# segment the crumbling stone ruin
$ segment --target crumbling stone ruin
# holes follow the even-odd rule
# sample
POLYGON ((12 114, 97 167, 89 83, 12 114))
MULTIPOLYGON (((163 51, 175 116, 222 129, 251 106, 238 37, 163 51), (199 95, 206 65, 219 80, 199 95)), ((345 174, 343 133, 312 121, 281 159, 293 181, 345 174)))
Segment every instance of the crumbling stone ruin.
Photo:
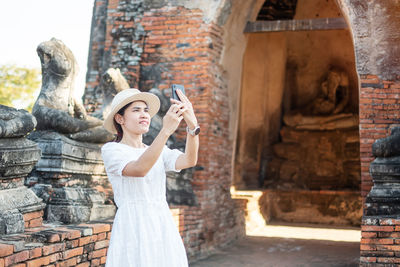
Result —
MULTIPOLYGON (((179 179, 171 188, 171 207, 191 261, 212 253, 217 247, 230 244, 245 234, 244 221, 249 199, 255 198, 256 211, 261 213, 266 222, 273 220, 288 222, 331 223, 335 225, 361 225, 360 266, 398 264, 399 224, 397 178, 397 127, 399 122, 400 66, 399 60, 400 22, 398 1, 376 0, 281 0, 227 1, 223 0, 189 1, 95 0, 93 12, 87 79, 82 108, 68 97, 53 101, 63 105, 56 107, 44 97, 36 105, 38 129, 46 131, 42 136, 31 132, 42 152, 42 156, 25 182, 39 193, 48 205, 70 207, 70 218, 78 219, 72 206, 82 206, 86 214, 96 214, 95 205, 111 205, 110 189, 104 186, 105 179, 95 151, 101 143, 84 142, 77 136, 84 131, 96 128, 109 100, 103 100, 102 78, 108 69, 117 67, 129 86, 168 97, 171 83, 183 84, 196 110, 202 128, 198 166, 189 172, 182 185, 179 179), (52 127, 44 110, 56 118, 65 119, 74 131, 52 127), (293 126, 287 115, 294 110, 301 110, 301 116, 292 116, 293 126), (84 111, 95 118, 93 124, 84 119, 84 111), (46 147, 57 147, 59 154, 48 151, 46 147), (340 70, 338 74, 328 74, 332 67, 340 70), (310 102, 313 112, 305 109, 310 102), (93 188, 95 198, 89 200, 93 188)), ((103 218, 100 222, 54 226, 56 222, 6 238, 2 236, 1 243, 4 248, 0 261, 8 265, 23 263, 63 264, 76 265, 83 263, 94 265, 104 264, 111 221, 103 218)), ((66 66, 51 63, 51 53, 42 56, 49 79, 43 88, 50 91, 60 85, 68 87, 73 76, 65 76, 66 66)), ((24 216, 24 225, 38 225, 41 217, 39 211, 31 216, 24 216)), ((170 144, 178 146, 186 135, 182 126, 170 144)), ((18 182, 16 188, 23 187, 20 175, 18 182)), ((157 118, 153 126, 157 129, 157 118)))

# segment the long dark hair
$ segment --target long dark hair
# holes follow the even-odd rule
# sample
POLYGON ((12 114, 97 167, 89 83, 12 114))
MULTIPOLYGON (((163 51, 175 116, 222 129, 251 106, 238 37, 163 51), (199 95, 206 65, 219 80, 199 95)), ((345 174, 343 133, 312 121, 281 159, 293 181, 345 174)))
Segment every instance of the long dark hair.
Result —
MULTIPOLYGON (((120 142, 122 140, 123 136, 123 131, 121 125, 114 119, 113 118, 114 127, 115 127, 117 131, 117 135, 115 140, 113 141, 117 142, 120 142)), ((123 116, 125 111, 133 102, 130 102, 121 108, 117 113, 123 116)))

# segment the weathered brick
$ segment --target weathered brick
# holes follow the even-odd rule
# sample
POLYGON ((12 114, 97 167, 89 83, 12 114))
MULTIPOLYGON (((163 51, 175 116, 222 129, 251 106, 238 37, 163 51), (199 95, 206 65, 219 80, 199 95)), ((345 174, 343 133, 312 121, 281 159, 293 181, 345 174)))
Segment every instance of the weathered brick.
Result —
POLYGON ((97 234, 103 232, 107 232, 111 230, 111 226, 108 224, 94 224, 93 227, 93 234, 97 234))
POLYGON ((59 252, 49 255, 49 259, 51 263, 53 263, 63 259, 63 254, 62 252, 59 252))
POLYGON ((99 241, 95 243, 95 247, 93 248, 96 250, 110 246, 109 245, 109 240, 101 240, 103 241, 99 241))
POLYGON ((394 239, 378 238, 369 238, 371 239, 362 238, 361 240, 361 244, 394 244, 394 239))
POLYGON ((57 244, 53 244, 46 246, 42 247, 43 255, 48 255, 57 252, 65 250, 65 244, 63 243, 59 243, 57 244))
POLYGON ((91 258, 89 259, 104 257, 102 256, 106 256, 107 250, 108 249, 104 248, 103 249, 92 251, 94 252, 91 252, 89 257, 91 258))
POLYGON ((360 257, 360 261, 363 262, 369 262, 373 263, 371 262, 376 262, 377 258, 375 257, 360 257))
POLYGON ((83 247, 79 247, 77 248, 71 249, 64 251, 63 256, 64 259, 68 259, 72 257, 74 257, 78 255, 82 255, 83 253, 83 247))
POLYGON ((394 226, 385 226, 369 225, 362 225, 362 231, 373 231, 378 232, 380 231, 393 232, 395 228, 394 226))
POLYGON ((29 258, 31 259, 42 256, 42 247, 38 247, 34 248, 30 250, 29 251, 29 258))
POLYGON ((89 236, 83 237, 79 239, 79 246, 83 246, 89 243, 93 243, 93 242, 97 241, 97 235, 92 235, 94 236, 89 236))
POLYGON ((71 258, 67 260, 57 263, 56 262, 56 267, 69 267, 76 266, 77 264, 77 258, 75 257, 76 258, 71 258))
POLYGON ((378 257, 377 260, 378 263, 400 263, 400 258, 390 257, 378 257))
POLYGON ((5 266, 9 266, 9 265, 25 261, 28 259, 29 259, 29 252, 30 251, 26 250, 11 255, 4 258, 4 260, 5 266))
POLYGON ((43 211, 34 211, 36 212, 32 212, 24 214, 23 213, 23 218, 25 222, 28 221, 29 221, 36 218, 41 218, 43 215, 43 211))
POLYGON ((13 245, 5 244, 0 244, 0 257, 4 257, 12 254, 14 250, 14 246, 13 245))
POLYGON ((97 236, 97 239, 98 241, 106 239, 107 235, 107 232, 101 232, 103 233, 99 233, 97 236))
POLYGON ((92 259, 91 262, 91 266, 99 266, 101 261, 100 259, 92 259))
POLYGON ((50 263, 50 257, 48 256, 44 256, 46 257, 43 257, 32 260, 27 261, 26 264, 27 267, 34 267, 46 265, 50 263))

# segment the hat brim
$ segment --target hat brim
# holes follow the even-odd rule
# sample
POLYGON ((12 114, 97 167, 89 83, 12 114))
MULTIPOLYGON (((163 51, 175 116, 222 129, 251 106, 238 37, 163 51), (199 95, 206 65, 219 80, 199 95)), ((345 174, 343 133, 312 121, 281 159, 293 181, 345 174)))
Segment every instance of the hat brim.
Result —
POLYGON ((111 110, 104 121, 103 125, 105 129, 111 133, 116 134, 117 134, 117 131, 114 125, 114 117, 117 112, 123 107, 128 104, 137 101, 142 101, 146 103, 148 107, 150 116, 153 117, 158 111, 160 107, 160 101, 158 97, 154 94, 146 92, 142 92, 129 96, 122 101, 111 110))

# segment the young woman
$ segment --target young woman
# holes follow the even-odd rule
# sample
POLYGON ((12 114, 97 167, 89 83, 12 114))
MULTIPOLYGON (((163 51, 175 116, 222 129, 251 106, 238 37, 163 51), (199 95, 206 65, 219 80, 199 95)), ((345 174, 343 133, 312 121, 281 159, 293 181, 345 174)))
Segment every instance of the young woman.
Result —
POLYGON ((111 111, 104 122, 104 126, 109 132, 117 134, 117 141, 105 144, 102 148, 102 155, 106 171, 113 188, 115 202, 118 208, 113 225, 106 263, 106 267, 163 267, 173 267, 188 266, 187 257, 183 243, 166 201, 166 171, 176 171, 195 166, 197 159, 199 143, 198 137, 199 129, 192 105, 186 96, 182 92, 177 91, 181 101, 171 99, 172 104, 163 119, 163 126, 159 133, 150 146, 145 145, 142 141, 143 134, 149 131, 150 120, 157 112, 160 106, 160 101, 156 95, 140 91, 136 89, 127 89, 118 93, 114 98, 111 104, 111 111), (170 135, 174 133, 182 119, 187 123, 187 133, 185 152, 183 153, 176 149, 172 150, 165 145, 170 135))

